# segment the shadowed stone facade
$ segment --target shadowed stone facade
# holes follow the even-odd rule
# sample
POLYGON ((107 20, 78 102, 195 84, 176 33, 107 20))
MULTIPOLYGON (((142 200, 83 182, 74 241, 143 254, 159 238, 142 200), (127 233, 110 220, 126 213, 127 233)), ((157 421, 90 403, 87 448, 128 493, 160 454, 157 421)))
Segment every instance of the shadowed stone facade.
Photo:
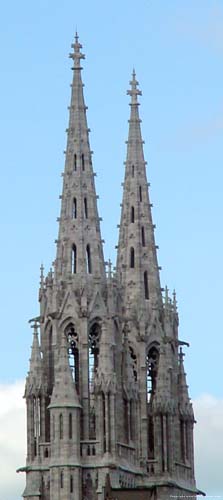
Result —
POLYGON ((182 342, 178 337, 178 317, 175 292, 170 299, 167 287, 163 296, 160 281, 154 232, 141 133, 138 98, 141 94, 134 71, 130 84, 130 114, 122 205, 116 268, 112 270, 111 264, 104 261, 93 169, 81 74, 82 47, 76 34, 75 42, 72 46, 73 75, 65 165, 64 172, 56 256, 54 267, 45 278, 42 266, 39 294, 40 314, 33 321, 34 334, 29 370, 26 381, 25 394, 27 406, 27 465, 19 470, 26 472, 26 485, 23 497, 28 500, 99 500, 112 499, 141 500, 147 499, 156 500, 200 494, 195 485, 193 439, 194 415, 188 392, 183 362, 182 342))

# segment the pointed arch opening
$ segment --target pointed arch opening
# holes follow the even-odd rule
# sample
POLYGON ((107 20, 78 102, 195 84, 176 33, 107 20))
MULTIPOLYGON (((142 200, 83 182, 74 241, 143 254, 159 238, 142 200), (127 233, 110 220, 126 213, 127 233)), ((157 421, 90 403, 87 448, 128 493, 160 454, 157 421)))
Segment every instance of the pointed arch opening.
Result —
POLYGON ((92 273, 92 269, 91 254, 91 249, 89 244, 87 244, 86 249, 86 259, 87 269, 87 273, 90 274, 92 273))
POLYGON ((130 268, 134 268, 135 266, 135 252, 133 247, 131 247, 130 250, 130 268))
POLYGON ((59 437, 61 441, 63 438, 63 416, 61 413, 59 416, 59 437))
POLYGON ((74 380, 77 392, 78 394, 79 392, 79 343, 78 334, 73 323, 69 323, 64 332, 67 339, 68 345, 68 350, 69 364, 71 368, 73 380, 74 380))
POLYGON ((149 300, 149 294, 148 279, 148 274, 146 270, 144 273, 144 291, 145 299, 148 300, 149 300))
POLYGON ((60 486, 62 490, 64 486, 64 477, 63 470, 60 475, 60 486))
POLYGON ((88 217, 88 206, 87 199, 85 196, 84 201, 84 216, 86 220, 88 217))
POLYGON ((88 344, 88 351, 89 383, 89 389, 90 411, 90 438, 95 440, 96 434, 96 426, 95 407, 94 384, 95 376, 97 372, 99 356, 99 345, 101 333, 101 327, 100 320, 96 320, 93 324, 90 329, 89 333, 88 344))
POLYGON ((152 345, 148 351, 147 358, 146 358, 147 380, 147 401, 150 402, 151 398, 155 393, 156 385, 156 381, 158 368, 159 358, 159 348, 158 344, 156 345, 152 345))
POLYGON ((145 245, 145 231, 144 226, 142 226, 141 231, 142 246, 144 247, 145 245))
POLYGON ((76 172, 77 169, 77 156, 78 155, 74 154, 73 161, 73 167, 76 172))
POLYGON ((135 210, 133 205, 131 208, 131 223, 134 223, 135 221, 135 210))
POLYGON ((69 427, 69 439, 72 439, 73 435, 73 424, 72 413, 70 413, 69 416, 68 429, 69 427))
POLYGON ((77 201, 76 197, 74 197, 72 203, 72 219, 76 219, 77 217, 77 201))
POLYGON ((134 177, 135 173, 135 169, 134 165, 132 165, 131 170, 132 177, 134 177))
POLYGON ((83 153, 81 156, 82 169, 84 172, 85 168, 85 158, 83 153))
POLYGON ((142 188, 143 187, 139 186, 139 197, 141 203, 142 201, 142 188))
POLYGON ((71 272, 72 274, 76 274, 77 272, 77 249, 75 244, 72 245, 71 256, 71 272))
POLYGON ((70 493, 73 493, 74 492, 73 481, 73 477, 71 474, 70 479, 70 493))

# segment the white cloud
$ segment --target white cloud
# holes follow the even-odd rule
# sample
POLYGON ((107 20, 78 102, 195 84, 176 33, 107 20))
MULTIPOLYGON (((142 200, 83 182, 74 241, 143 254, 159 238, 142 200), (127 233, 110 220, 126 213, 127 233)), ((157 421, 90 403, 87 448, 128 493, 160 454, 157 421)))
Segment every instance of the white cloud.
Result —
POLYGON ((21 499, 21 496, 24 489, 24 478, 22 474, 17 474, 16 469, 25 464, 26 447, 25 420, 25 403, 23 397, 25 381, 19 381, 12 384, 0 385, 0 472, 0 500, 16 500, 21 499))
MULTIPOLYGON (((0 385, 0 496, 0 500, 20 500, 24 487, 24 474, 16 474, 16 469, 25 464, 26 448, 26 433, 25 410, 25 403, 23 397, 25 381, 19 381, 9 385, 0 385)), ((222 473, 223 455, 223 399, 218 399, 209 394, 205 394, 197 398, 193 403, 197 424, 195 427, 195 458, 197 485, 200 489, 206 492, 207 496, 216 495, 221 495, 223 500, 223 477, 222 473)))
POLYGON ((194 410, 197 423, 195 427, 195 458, 197 486, 206 492, 207 496, 216 495, 220 495, 223 499, 223 476, 222 472, 223 456, 223 399, 218 399, 208 394, 204 394, 194 401, 194 410))

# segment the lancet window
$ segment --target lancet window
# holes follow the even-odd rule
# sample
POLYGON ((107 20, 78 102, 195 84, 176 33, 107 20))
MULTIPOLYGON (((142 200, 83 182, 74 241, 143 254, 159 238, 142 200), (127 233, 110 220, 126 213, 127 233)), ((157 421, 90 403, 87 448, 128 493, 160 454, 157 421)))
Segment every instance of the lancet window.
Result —
POLYGON ((135 169, 134 165, 132 165, 132 177, 134 177, 134 173, 135 169))
POLYGON ((69 416, 69 420, 68 424, 69 430, 69 439, 72 439, 73 435, 73 424, 72 415, 70 412, 69 416))
POLYGON ((72 204, 72 218, 75 219, 77 218, 77 200, 74 196, 72 204))
POLYGON ((63 416, 61 413, 59 416, 59 435, 60 439, 63 439, 63 416))
POLYGON ((88 217, 88 206, 87 199, 85 196, 84 201, 84 216, 86 220, 88 217))
POLYGON ((91 251, 90 246, 91 245, 87 244, 86 249, 86 257, 87 269, 87 273, 90 274, 92 273, 92 268, 91 255, 91 251))
POLYGON ((142 188, 143 187, 139 186, 139 197, 141 203, 142 201, 142 188))
POLYGON ((73 164, 75 172, 77 169, 77 156, 78 155, 74 154, 74 160, 73 164))
POLYGON ((135 210, 133 206, 131 208, 131 223, 134 223, 135 221, 135 210))
POLYGON ((76 386, 77 392, 79 392, 79 358, 78 339, 78 335, 72 322, 66 327, 65 332, 65 333, 68 343, 68 350, 69 362, 72 372, 72 376, 76 386))
POLYGON ((82 168, 83 172, 85 169, 85 161, 84 154, 81 155, 82 168))
POLYGON ((145 245, 145 230, 143 225, 141 229, 142 244, 143 248, 145 245))
POLYGON ((144 289, 145 299, 148 300, 149 298, 149 294, 148 279, 148 274, 146 270, 144 273, 144 289))
POLYGON ((71 270, 72 274, 76 274, 77 270, 77 249, 75 244, 72 245, 71 258, 71 270))
POLYGON ((130 268, 134 268, 135 266, 135 252, 133 247, 131 247, 130 250, 130 268))

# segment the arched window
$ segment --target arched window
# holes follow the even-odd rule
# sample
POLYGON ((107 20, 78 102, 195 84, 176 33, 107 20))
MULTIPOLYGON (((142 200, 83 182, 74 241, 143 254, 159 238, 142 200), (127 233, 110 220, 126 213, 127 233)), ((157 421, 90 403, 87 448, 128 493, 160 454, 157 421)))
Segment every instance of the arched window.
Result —
POLYGON ((140 202, 142 202, 142 188, 143 187, 139 186, 139 194, 140 202))
POLYGON ((133 205, 131 208, 131 223, 134 223, 135 221, 135 211, 133 205))
POLYGON ((75 382, 77 392, 79 393, 79 360, 78 339, 78 335, 72 322, 66 327, 65 332, 65 333, 68 343, 68 349, 69 363, 72 371, 72 375, 75 382))
POLYGON ((159 355, 158 345, 156 346, 153 345, 149 350, 147 356, 146 362, 147 370, 147 401, 149 402, 152 395, 154 395, 156 387, 156 380, 158 367, 159 355))
POLYGON ((142 246, 145 246, 145 231, 143 226, 141 229, 142 244, 142 246))
POLYGON ((149 299, 149 295, 148 280, 148 274, 146 270, 144 273, 144 287, 145 299, 147 300, 149 299))
POLYGON ((88 217, 88 208, 87 199, 85 196, 84 201, 84 216, 86 220, 88 217))
POLYGON ((59 435, 60 439, 63 439, 63 416, 61 413, 59 416, 59 435))
POLYGON ((130 268, 134 268, 135 266, 135 254, 134 249, 132 246, 130 249, 130 268))
POLYGON ((61 472, 60 477, 60 487, 63 488, 64 486, 64 477, 63 472, 61 472))
POLYGON ((69 439, 72 439, 73 431, 73 427, 72 423, 73 425, 72 419, 72 415, 70 412, 69 417, 69 439))
POLYGON ((87 244, 86 249, 86 257, 87 269, 87 273, 90 274, 92 273, 91 255, 90 245, 88 244, 87 244))
POLYGON ((71 260, 71 270, 72 274, 76 274, 77 270, 77 249, 75 244, 74 243, 72 247, 71 260))
POLYGON ((89 377, 89 388, 90 410, 90 433, 91 439, 95 439, 96 435, 96 424, 95 411, 94 386, 94 381, 98 366, 99 352, 99 344, 101 333, 101 327, 99 323, 95 322, 92 326, 89 332, 89 342, 88 355, 89 377))
POLYGON ((70 479, 70 493, 73 493, 73 477, 71 474, 70 479))
POLYGON ((132 177, 134 177, 134 172, 135 168, 134 170, 134 165, 132 165, 132 177))
POLYGON ((77 169, 77 156, 78 155, 74 154, 74 160, 73 165, 75 172, 77 169))
POLYGON ((77 201, 75 197, 73 198, 72 207, 72 218, 75 219, 76 219, 77 215, 77 201))
POLYGON ((84 154, 81 155, 82 168, 83 172, 85 169, 85 163, 84 154))

